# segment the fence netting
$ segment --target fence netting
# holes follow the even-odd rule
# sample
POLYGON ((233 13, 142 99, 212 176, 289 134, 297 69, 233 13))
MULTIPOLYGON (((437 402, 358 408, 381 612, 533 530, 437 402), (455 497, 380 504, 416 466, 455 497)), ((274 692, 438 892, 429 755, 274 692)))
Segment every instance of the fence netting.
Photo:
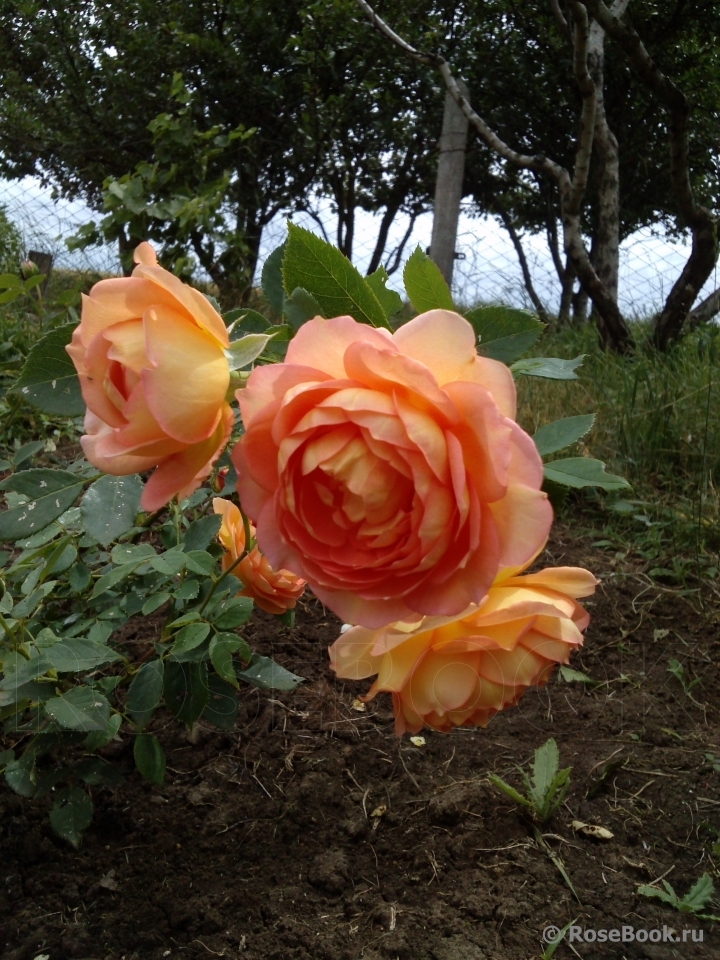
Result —
MULTIPOLYGON (((52 191, 41 187, 34 179, 19 181, 0 181, 0 207, 20 234, 26 253, 31 250, 52 254, 54 269, 109 275, 122 273, 115 245, 92 246, 83 250, 69 250, 66 241, 91 220, 99 221, 103 216, 89 209, 82 201, 53 198, 52 191)), ((457 304, 499 303, 532 308, 515 249, 503 226, 468 202, 461 207, 452 291, 457 304)), ((682 269, 689 253, 689 240, 669 238, 661 229, 644 228, 623 241, 620 251, 619 306, 627 318, 647 317, 659 309, 682 269)), ((561 289, 544 234, 525 234, 520 238, 536 292, 549 313, 557 312, 561 289)), ((352 258, 359 270, 364 273, 374 250, 381 217, 357 211, 352 258)), ((297 212, 291 215, 292 221, 335 242, 337 218, 330 200, 319 198, 313 207, 313 213, 297 212)), ((418 244, 427 250, 433 225, 430 211, 414 220, 399 262, 403 263, 418 244)), ((256 283, 266 257, 285 238, 287 214, 277 216, 263 231, 256 283)), ((400 215, 391 227, 384 259, 392 260, 410 225, 409 217, 400 215)), ((718 265, 697 298, 697 303, 720 286, 720 270, 718 265)), ((401 290, 401 268, 392 274, 390 285, 401 290)), ((198 270, 198 280, 207 280, 198 270)))

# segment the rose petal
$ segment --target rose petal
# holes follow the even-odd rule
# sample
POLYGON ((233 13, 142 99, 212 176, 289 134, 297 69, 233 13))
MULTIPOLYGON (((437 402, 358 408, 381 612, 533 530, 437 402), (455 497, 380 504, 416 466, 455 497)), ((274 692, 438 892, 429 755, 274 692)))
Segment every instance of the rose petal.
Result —
POLYGON ((217 427, 220 409, 229 385, 229 368, 227 360, 215 340, 174 311, 164 308, 152 308, 144 317, 147 356, 152 366, 141 373, 149 410, 168 435, 185 443, 195 444, 211 436, 217 427))

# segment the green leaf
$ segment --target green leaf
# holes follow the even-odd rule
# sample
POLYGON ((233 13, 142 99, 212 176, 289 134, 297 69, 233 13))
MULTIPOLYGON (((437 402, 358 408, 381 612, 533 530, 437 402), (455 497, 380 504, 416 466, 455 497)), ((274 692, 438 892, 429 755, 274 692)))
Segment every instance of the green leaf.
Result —
POLYGON ((649 885, 640 885, 637 889, 638 894, 649 898, 654 897, 677 908, 678 898, 670 884, 666 882, 666 885, 669 889, 669 893, 663 890, 649 885))
POLYGON ((574 371, 581 365, 585 355, 581 355, 573 359, 568 360, 556 358, 530 358, 523 360, 519 360, 512 364, 510 368, 515 378, 522 375, 559 380, 577 380, 577 375, 574 371))
POLYGON ((202 575, 207 576, 213 572, 216 566, 216 560, 212 555, 204 551, 193 550, 187 552, 186 563, 186 567, 190 572, 202 575))
POLYGON ((282 267, 285 250, 285 242, 268 255, 263 267, 261 281, 262 290, 266 300, 270 307, 278 316, 282 316, 285 297, 283 285, 282 267))
POLYGON ((210 658, 217 675, 237 689, 238 684, 235 674, 234 655, 237 654, 242 661, 247 662, 251 660, 251 652, 245 640, 233 634, 221 633, 212 639, 209 649, 210 658))
POLYGON ((57 582, 56 580, 50 580, 42 584, 36 589, 24 600, 20 602, 13 607, 12 614, 15 619, 21 619, 30 617, 35 611, 44 598, 51 593, 57 582))
POLYGON ((578 682, 591 688, 599 685, 598 681, 594 680, 585 674, 567 666, 561 664, 559 673, 563 680, 568 683, 574 682, 578 682))
POLYGON ((122 565, 132 563, 139 563, 144 560, 148 560, 156 556, 156 550, 148 543, 134 545, 132 544, 120 544, 115 546, 111 552, 111 558, 114 564, 122 565))
POLYGON ((230 370, 237 370, 247 366, 262 354, 272 337, 264 333, 249 333, 237 340, 233 340, 224 352, 228 362, 230 370))
POLYGON ((403 304, 402 299, 397 292, 387 287, 389 277, 385 268, 382 264, 374 273, 369 275, 365 278, 368 285, 371 289, 380 303, 388 318, 398 313, 402 308, 403 304))
POLYGON ((509 364, 516 360, 532 347, 546 326, 527 312, 506 306, 497 305, 477 308, 468 312, 465 317, 472 325, 480 341, 478 349, 479 354, 504 363, 509 364))
POLYGON ((520 794, 517 790, 508 784, 495 774, 488 775, 489 782, 499 789, 515 802, 523 806, 530 807, 532 805, 528 799, 520 794))
POLYGON ((290 296, 285 300, 283 310, 287 324, 295 330, 299 329, 305 322, 317 316, 323 316, 323 312, 317 301, 308 291, 301 287, 296 287, 290 296))
POLYGON ((598 460, 581 457, 576 457, 552 461, 544 465, 544 475, 548 480, 574 488, 580 488, 590 486, 598 487, 610 491, 629 488, 630 484, 619 476, 605 473, 605 464, 598 460))
POLYGON ((215 538, 219 530, 222 523, 222 516, 215 514, 202 517, 190 524, 186 531, 183 543, 183 549, 188 552, 193 551, 205 551, 205 549, 215 538))
POLYGON ((418 313, 422 313, 436 309, 454 310, 452 297, 446 282, 437 266, 423 251, 418 245, 406 264, 403 273, 403 279, 406 291, 413 306, 418 313))
POLYGON ((52 666, 50 661, 46 656, 42 656, 28 660, 25 660, 18 654, 17 667, 11 671, 8 665, 8 658, 4 662, 5 675, 0 681, 0 690, 15 692, 22 686, 30 681, 36 680, 44 675, 52 666))
POLYGON ((377 326, 388 326, 385 312, 371 289, 350 261, 338 250, 309 231, 288 223, 288 236, 282 268, 285 290, 291 292, 300 287, 308 291, 317 301, 323 313, 330 318, 348 314, 358 321, 377 326))
POLYGON ((57 724, 65 729, 86 732, 105 729, 109 716, 109 704, 105 697, 95 690, 88 687, 74 687, 61 696, 49 699, 45 704, 45 711, 57 724))
POLYGON ((44 528, 60 516, 72 505, 87 481, 83 478, 66 471, 41 468, 21 471, 10 476, 0 482, 0 488, 26 495, 30 499, 24 504, 0 513, 0 541, 12 541, 28 536, 44 528))
POLYGON ((133 527, 135 519, 140 510, 140 499, 143 489, 143 483, 138 475, 120 477, 105 475, 95 482, 88 488, 80 504, 81 514, 86 531, 100 543, 106 545, 115 540, 133 527))
POLYGON ((245 333, 267 333, 268 329, 271 325, 269 321, 261 314, 254 310, 243 308, 236 308, 222 316, 227 326, 232 328, 230 332, 230 340, 234 341, 241 338, 245 333))
POLYGON ((36 791, 35 770, 35 754, 33 750, 27 750, 21 757, 8 763, 4 774, 6 782, 11 789, 21 796, 29 798, 33 797, 36 791))
POLYGON ((206 638, 210 631, 210 624, 203 622, 198 622, 189 624, 181 629, 178 633, 172 646, 171 653, 176 656, 182 655, 198 647, 206 638))
POLYGON ((101 665, 116 661, 121 659, 120 655, 104 644, 80 637, 76 637, 56 643, 46 651, 46 657, 58 672, 79 672, 94 669, 101 665))
POLYGON ((71 843, 76 849, 79 845, 83 831, 89 826, 93 816, 93 804, 86 792, 76 785, 71 785, 62 789, 57 795, 50 812, 49 817, 51 825, 57 835, 71 843))
POLYGON ((5 273, 0 276, 0 290, 11 289, 22 289, 22 282, 20 278, 17 274, 5 273))
POLYGON ((171 661, 166 664, 164 686, 164 696, 166 704, 175 717, 191 728, 201 715, 208 701, 208 671, 206 663, 180 663, 171 661))
POLYGON ((151 596, 143 603, 141 610, 143 616, 147 616, 164 605, 167 601, 171 599, 171 594, 166 592, 162 592, 151 596))
POLYGON ((163 696, 164 664, 162 660, 158 659, 144 663, 134 677, 128 690, 126 708, 136 726, 140 731, 150 721, 163 696))
POLYGON ((238 712, 238 702, 233 689, 215 674, 211 674, 208 679, 209 693, 209 698, 202 715, 203 719, 224 730, 232 730, 235 724, 238 712))
POLYGON ((678 903, 679 909, 683 912, 688 912, 697 913, 703 910, 710 902, 714 894, 714 885, 709 873, 704 873, 693 886, 688 893, 683 896, 678 903))
POLYGON ((122 717, 119 713, 115 713, 110 716, 105 725, 104 729, 96 731, 91 731, 85 739, 85 748, 88 752, 92 752, 108 744, 114 739, 118 732, 122 723, 122 717))
POLYGON ((186 561, 186 555, 183 551, 181 546, 177 546, 172 548, 164 553, 150 559, 150 565, 153 569, 166 576, 173 577, 185 567, 186 561))
POLYGON ((294 690, 305 678, 295 675, 278 664, 268 657, 253 654, 249 664, 245 669, 236 671, 237 677, 261 689, 272 690, 294 690))
POLYGON ((44 449, 45 445, 45 441, 32 441, 21 446, 15 453, 12 458, 12 465, 16 468, 29 459, 37 453, 44 449))
POLYGON ((139 734, 135 740, 133 753, 137 769, 145 779, 158 787, 162 787, 165 778, 166 762, 163 748, 155 736, 148 734, 139 734))
POLYGON ((39 340, 31 350, 17 380, 12 389, 37 408, 48 414, 67 416, 78 416, 84 413, 85 407, 76 370, 64 347, 69 344, 76 324, 71 323, 56 328, 39 340))
POLYGON ((98 757, 89 757, 80 761, 73 769, 75 776, 81 779, 90 786, 112 786, 123 783, 125 778, 117 767, 98 757))
POLYGON ((231 597, 222 601, 208 613, 208 618, 217 630, 231 630, 246 623, 251 617, 253 609, 253 599, 246 597, 231 597))
POLYGON ((538 452, 542 457, 563 449, 580 439, 591 429, 595 418, 595 414, 588 414, 565 418, 554 421, 540 428, 533 437, 538 452))
POLYGON ((533 767, 533 792, 537 800, 541 802, 547 795, 551 785, 558 772, 559 764, 559 752, 555 739, 551 738, 535 751, 533 767))
POLYGON ((125 564, 114 568, 99 578, 96 582, 89 600, 93 600, 100 596, 113 587, 116 586, 132 574, 144 561, 125 564))

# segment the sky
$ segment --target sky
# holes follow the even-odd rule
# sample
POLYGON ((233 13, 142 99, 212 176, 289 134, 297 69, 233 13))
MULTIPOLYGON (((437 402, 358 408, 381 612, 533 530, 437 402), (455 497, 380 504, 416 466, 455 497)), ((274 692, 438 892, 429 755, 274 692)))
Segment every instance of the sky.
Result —
MULTIPOLYGON (((68 252, 65 242, 80 226, 98 217, 81 201, 53 200, 51 191, 31 177, 20 181, 0 181, 0 203, 22 233, 27 249, 53 253, 56 266, 74 269, 88 269, 111 272, 120 271, 114 247, 89 248, 85 251, 68 252)), ((456 302, 468 305, 499 302, 521 307, 530 306, 515 252, 505 231, 493 218, 473 216, 465 207, 461 213, 456 250, 458 254, 453 281, 453 294, 456 302)), ((621 247, 619 306, 627 317, 644 316, 658 309, 682 269, 689 251, 689 244, 672 242, 645 229, 628 238, 621 247)), ((557 307, 559 292, 557 279, 544 236, 526 235, 523 244, 537 293, 551 312, 557 307)), ((372 252, 377 231, 377 218, 361 211, 357 215, 353 258, 356 267, 364 273, 372 252)), ((267 255, 285 239, 285 217, 279 216, 267 227, 262 241, 258 274, 267 255)), ((433 216, 429 213, 417 219, 405 250, 404 262, 418 243, 424 250, 429 246, 433 216)), ((407 221, 400 218, 393 224, 388 250, 392 248, 407 230, 407 221)), ((331 239, 335 226, 330 205, 321 206, 321 218, 331 239)), ((720 285, 720 271, 718 266, 701 293, 700 299, 720 285)), ((307 215, 295 215, 293 221, 320 234, 320 227, 307 215)), ((390 286, 401 291, 401 271, 391 277, 390 286)))

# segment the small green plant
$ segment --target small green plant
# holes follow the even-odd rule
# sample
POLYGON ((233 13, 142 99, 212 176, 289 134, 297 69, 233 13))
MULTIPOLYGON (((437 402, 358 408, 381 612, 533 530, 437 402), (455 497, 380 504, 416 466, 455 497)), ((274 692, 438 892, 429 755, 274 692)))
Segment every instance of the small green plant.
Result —
POLYGON ((690 680, 686 676, 683 666, 676 658, 671 658, 668 662, 667 670, 681 685, 686 696, 695 703, 697 702, 691 693, 692 689, 701 682, 699 677, 690 680))
POLYGON ((640 885, 636 892, 643 897, 656 898, 669 905, 679 912, 692 914, 700 919, 707 920, 720 921, 720 917, 704 912, 714 895, 714 885, 709 873, 704 873, 683 897, 678 897, 674 889, 668 881, 662 879, 663 889, 650 885, 640 885))
POLYGON ((559 752, 555 740, 551 738, 542 746, 535 751, 532 769, 532 781, 519 766, 526 791, 525 797, 495 774, 489 776, 490 782, 519 805, 529 809, 534 820, 543 823, 549 819, 565 797, 569 786, 570 767, 559 770, 559 752))
POLYGON ((548 944, 541 956, 539 960, 551 960, 557 948, 564 938, 565 935, 572 925, 576 923, 577 917, 571 920, 561 929, 557 933, 553 938, 548 940, 548 944))
POLYGON ((708 752, 709 753, 705 753, 705 758, 712 767, 716 773, 720 773, 720 758, 715 757, 713 754, 708 752))

